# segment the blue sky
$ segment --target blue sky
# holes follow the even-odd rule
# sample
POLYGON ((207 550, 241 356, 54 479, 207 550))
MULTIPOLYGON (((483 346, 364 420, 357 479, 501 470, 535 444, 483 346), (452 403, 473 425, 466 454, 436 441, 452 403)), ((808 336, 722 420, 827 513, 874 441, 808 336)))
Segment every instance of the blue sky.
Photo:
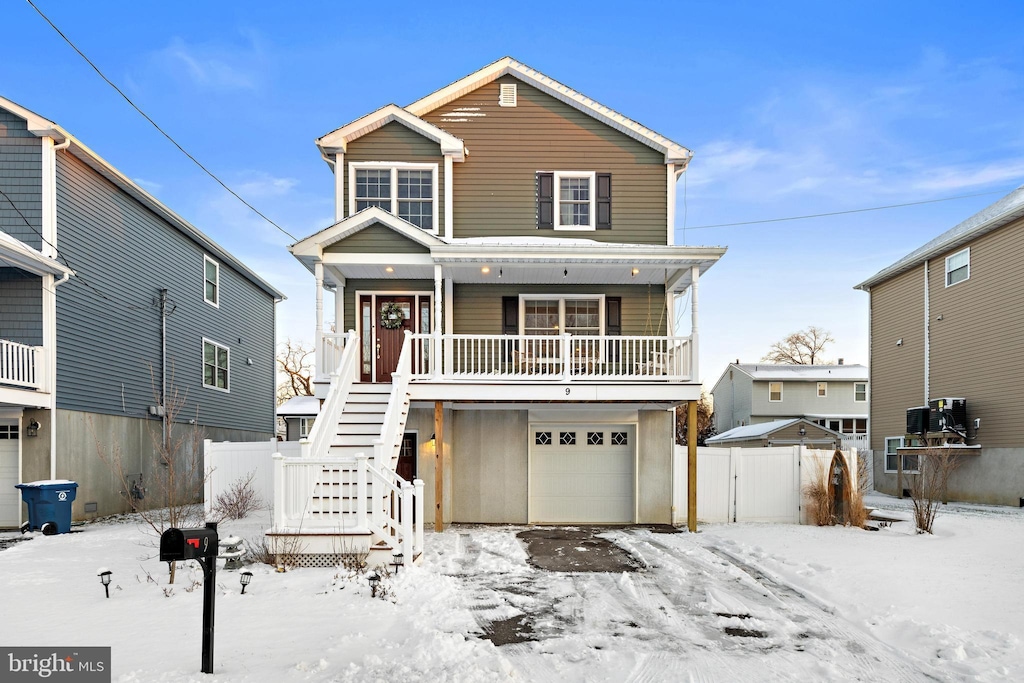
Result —
MULTIPOLYGON (((837 340, 827 355, 867 364, 868 297, 853 286, 1024 182, 1024 8, 1013 2, 778 2, 574 3, 456 4, 309 2, 144 3, 99 0, 89 3, 37 0, 36 4, 145 111, 223 180, 294 235, 304 237, 332 222, 332 175, 313 144, 313 139, 389 102, 404 105, 507 54, 694 150, 695 157, 678 191, 677 243, 729 246, 728 254, 701 280, 701 376, 709 389, 730 360, 758 361, 774 340, 812 324, 828 329, 837 340), (985 196, 846 216, 721 228, 703 226, 855 209, 979 193, 985 196)), ((0 94, 55 121, 271 281, 290 298, 279 307, 278 337, 313 340, 313 279, 285 250, 290 240, 229 196, 141 119, 23 0, 9 0, 0 7, 5 56, 0 62, 0 94)))

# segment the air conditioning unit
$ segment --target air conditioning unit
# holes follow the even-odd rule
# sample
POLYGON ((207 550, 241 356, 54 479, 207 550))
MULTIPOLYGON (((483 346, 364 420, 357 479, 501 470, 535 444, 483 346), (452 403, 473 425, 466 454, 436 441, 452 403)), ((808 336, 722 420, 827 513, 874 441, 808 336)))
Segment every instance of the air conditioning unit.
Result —
POLYGON ((951 431, 961 433, 966 432, 967 426, 966 398, 940 398, 929 400, 929 432, 936 432, 951 431))
POLYGON ((906 433, 909 434, 923 435, 929 428, 929 420, 930 410, 929 406, 921 406, 908 409, 906 415, 906 433))

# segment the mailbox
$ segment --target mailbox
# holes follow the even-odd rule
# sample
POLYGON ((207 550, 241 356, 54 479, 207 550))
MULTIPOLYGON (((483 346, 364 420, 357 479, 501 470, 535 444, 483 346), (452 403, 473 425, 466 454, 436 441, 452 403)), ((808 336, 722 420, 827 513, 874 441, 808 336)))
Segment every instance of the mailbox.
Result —
POLYGON ((160 543, 160 560, 165 562, 196 559, 216 558, 219 544, 218 535, 215 528, 201 528, 187 529, 169 528, 162 533, 160 543))

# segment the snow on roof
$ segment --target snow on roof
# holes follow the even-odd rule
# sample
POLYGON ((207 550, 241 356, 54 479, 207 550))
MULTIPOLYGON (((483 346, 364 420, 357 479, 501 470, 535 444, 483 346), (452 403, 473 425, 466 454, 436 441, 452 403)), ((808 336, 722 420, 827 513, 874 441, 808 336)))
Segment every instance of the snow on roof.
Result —
POLYGON ((295 416, 318 415, 320 407, 320 399, 314 396, 296 396, 286 401, 277 408, 277 415, 282 416, 295 416))
POLYGON ((793 418, 784 420, 777 420, 770 422, 740 426, 706 439, 706 443, 731 441, 761 438, 773 432, 793 424, 801 421, 801 418, 793 418))
POLYGON ((1002 227, 1015 220, 1024 216, 1024 184, 992 204, 958 224, 896 262, 880 271, 870 278, 855 286, 855 289, 868 290, 873 286, 891 278, 933 257, 962 245, 975 238, 1002 227))
POLYGON ((822 381, 827 380, 862 380, 867 381, 869 377, 868 368, 861 364, 839 365, 788 365, 759 363, 761 364, 732 364, 756 380, 822 381))

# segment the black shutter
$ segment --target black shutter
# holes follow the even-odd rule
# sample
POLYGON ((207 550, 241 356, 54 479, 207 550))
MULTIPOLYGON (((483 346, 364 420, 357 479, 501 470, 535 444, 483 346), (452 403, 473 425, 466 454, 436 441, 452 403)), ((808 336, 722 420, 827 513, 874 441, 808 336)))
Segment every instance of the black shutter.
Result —
POLYGON ((536 173, 537 199, 537 229, 554 229, 554 189, 553 185, 554 173, 536 173))
POLYGON ((596 174, 596 198, 597 214, 596 229, 611 229, 611 174, 596 174))
MULTIPOLYGON (((518 321, 519 301, 518 296, 502 296, 502 335, 519 335, 519 330, 518 321)), ((502 353, 507 361, 512 362, 513 351, 518 348, 518 340, 509 340, 511 343, 502 343, 502 353)))
MULTIPOLYGON (((605 329, 606 335, 613 336, 618 336, 622 334, 621 297, 605 297, 606 306, 605 329)), ((609 340, 607 343, 608 360, 616 362, 620 359, 621 342, 617 340, 609 340)))

